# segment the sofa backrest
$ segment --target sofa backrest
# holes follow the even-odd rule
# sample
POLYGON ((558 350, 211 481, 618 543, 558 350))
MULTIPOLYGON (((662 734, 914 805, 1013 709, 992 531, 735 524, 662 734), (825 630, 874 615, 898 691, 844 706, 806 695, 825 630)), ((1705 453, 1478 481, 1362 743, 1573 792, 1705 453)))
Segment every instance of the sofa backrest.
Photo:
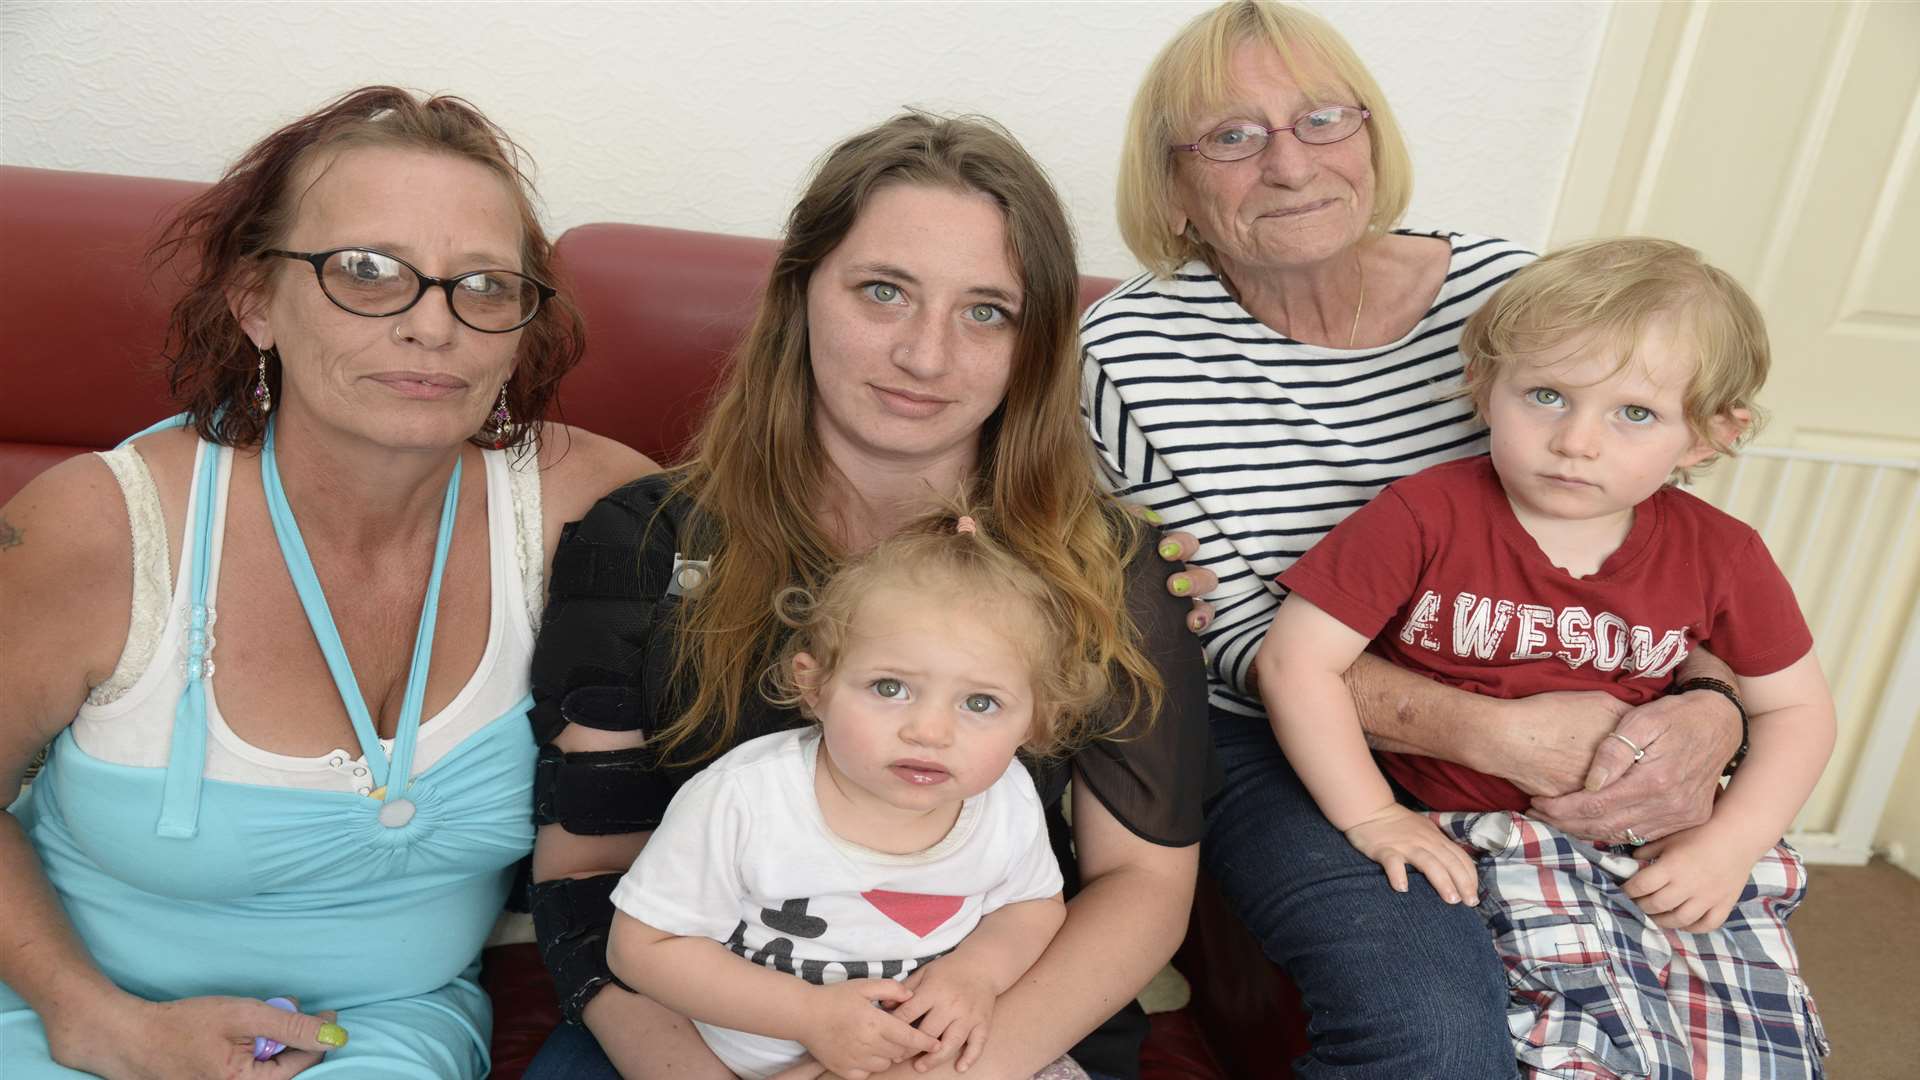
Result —
MULTIPOLYGON (((167 314, 180 289, 177 281, 156 279, 143 259, 167 214, 206 186, 197 183, 0 166, 0 294, 15 298, 10 323, 0 337, 0 504, 43 469, 73 454, 105 448, 174 411, 167 402, 161 357, 167 314)), ((555 244, 566 291, 588 321, 588 353, 560 388, 560 419, 627 443, 665 463, 683 449, 727 354, 744 333, 772 263, 776 245, 769 240, 624 224, 587 224, 568 231, 555 244)), ((1112 288, 1111 279, 1083 277, 1081 300, 1089 303, 1112 288)))
POLYGON ((775 257, 773 241, 629 224, 587 224, 568 230, 556 243, 556 254, 572 297, 588 323, 588 354, 560 385, 558 419, 627 443, 661 463, 674 459, 689 437, 726 357, 746 331, 775 257))
POLYGON ((199 183, 0 166, 0 294, 10 299, 0 339, 0 503, 44 468, 76 453, 107 447, 169 414, 161 368, 161 352, 168 309, 180 290, 150 272, 144 258, 167 214, 206 187, 199 183))

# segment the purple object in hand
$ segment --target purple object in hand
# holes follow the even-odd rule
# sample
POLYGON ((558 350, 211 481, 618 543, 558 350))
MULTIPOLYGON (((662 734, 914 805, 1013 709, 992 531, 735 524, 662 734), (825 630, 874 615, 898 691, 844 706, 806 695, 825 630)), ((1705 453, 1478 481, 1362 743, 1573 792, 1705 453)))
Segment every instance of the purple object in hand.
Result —
MULTIPOLYGON (((264 1036, 255 1036, 252 1058, 257 1061, 266 1061, 281 1053, 286 1048, 285 1044, 264 1036)), ((266 999, 265 1003, 286 1012, 297 1012, 297 1008, 291 1000, 283 997, 273 997, 266 999)))

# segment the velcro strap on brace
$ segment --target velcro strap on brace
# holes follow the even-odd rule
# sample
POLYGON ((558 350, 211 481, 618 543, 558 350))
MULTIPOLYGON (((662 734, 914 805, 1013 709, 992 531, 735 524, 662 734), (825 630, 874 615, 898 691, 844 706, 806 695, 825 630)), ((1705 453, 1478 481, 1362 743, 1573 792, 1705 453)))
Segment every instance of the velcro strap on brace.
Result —
MULTIPOLYGON (((560 695, 536 701, 530 720, 535 733, 536 743, 552 742, 569 723, 603 731, 633 731, 649 727, 647 720, 652 713, 645 690, 641 685, 612 685, 597 683, 577 687, 560 695)), ((626 676, 620 673, 578 669, 568 675, 617 682, 626 676)))
POLYGON ((539 748, 534 789, 534 821, 536 825, 558 824, 575 835, 612 835, 656 829, 675 790, 649 750, 643 747, 606 751, 563 752, 550 744, 539 748))
POLYGON ((611 972, 607 959, 607 939, 614 911, 611 893, 623 875, 613 873, 587 878, 553 880, 532 885, 532 915, 542 958, 555 983, 561 1011, 567 1022, 582 1023, 582 1011, 595 994, 609 982, 630 990, 611 972))
POLYGON ((561 716, 568 722, 603 731, 630 731, 642 728, 646 718, 645 697, 639 686, 581 686, 565 694, 560 703, 561 716))

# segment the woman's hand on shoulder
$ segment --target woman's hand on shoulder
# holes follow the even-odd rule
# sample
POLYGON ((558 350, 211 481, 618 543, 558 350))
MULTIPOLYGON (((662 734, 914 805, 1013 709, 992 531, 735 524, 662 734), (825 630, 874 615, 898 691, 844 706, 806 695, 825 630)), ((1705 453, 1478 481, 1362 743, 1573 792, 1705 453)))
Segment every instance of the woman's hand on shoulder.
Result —
POLYGON ((260 1000, 234 997, 202 997, 155 1003, 124 995, 111 1016, 93 1016, 78 1022, 48 1023, 47 1038, 54 1061, 112 1080, 200 1080, 209 1076, 242 1080, 283 1080, 319 1063, 326 1052, 346 1043, 347 1034, 330 1011, 314 1015, 282 1011, 260 1000), (288 1048, 266 1062, 253 1060, 253 1038, 261 1035, 284 1044, 288 1048))
POLYGON ((1156 550, 1162 561, 1179 566, 1167 577, 1167 590, 1174 596, 1191 599, 1192 609, 1187 618, 1187 629, 1196 634, 1203 633, 1214 617, 1213 605, 1201 598, 1218 588, 1218 577, 1213 571, 1190 563, 1200 546, 1196 537, 1184 531, 1174 531, 1162 535, 1156 542, 1156 550))

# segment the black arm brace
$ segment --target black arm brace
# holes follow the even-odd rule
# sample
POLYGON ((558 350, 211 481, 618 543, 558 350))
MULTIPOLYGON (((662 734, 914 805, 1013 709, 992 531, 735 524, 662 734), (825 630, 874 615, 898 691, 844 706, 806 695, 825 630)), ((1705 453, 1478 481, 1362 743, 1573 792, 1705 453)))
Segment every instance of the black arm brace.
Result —
POLYGON ((610 897, 622 874, 605 874, 587 878, 564 879, 535 883, 532 887, 532 913, 543 961, 556 982, 562 1014, 568 1022, 581 1023, 584 1007, 606 983, 630 989, 611 973, 607 958, 607 941, 614 910, 610 897))
MULTIPOLYGON (((647 747, 566 753, 551 743, 570 724, 606 731, 645 731, 674 710, 663 698, 670 674, 671 611, 678 605, 669 585, 685 515, 672 505, 656 517, 667 487, 664 477, 649 477, 607 496, 581 521, 565 527, 549 581, 549 604, 532 664, 535 705, 531 719, 539 749, 534 789, 534 820, 540 826, 556 824, 576 835, 610 835, 648 831, 656 827, 677 785, 647 747)), ((607 967, 607 939, 614 912, 609 895, 622 875, 611 872, 592 877, 538 882, 531 886, 530 903, 542 957, 554 980, 564 1016, 577 1024, 587 1003, 608 982, 619 984, 607 967)))
POLYGON ((567 832, 579 835, 612 835, 649 831, 657 827, 675 789, 654 761, 652 751, 643 747, 617 750, 567 753, 550 744, 539 748, 534 789, 534 820, 537 825, 560 824, 567 832))
POLYGON ((613 493, 579 522, 567 526, 554 560, 547 618, 532 666, 535 704, 531 720, 540 746, 534 790, 536 825, 559 824, 576 835, 613 835, 655 828, 678 783, 666 780, 654 753, 645 747, 565 753, 551 743, 570 725, 610 732, 648 732, 674 710, 665 693, 671 678, 671 613, 678 605, 670 579, 685 515, 674 510, 659 512, 662 482, 651 478, 613 493))

